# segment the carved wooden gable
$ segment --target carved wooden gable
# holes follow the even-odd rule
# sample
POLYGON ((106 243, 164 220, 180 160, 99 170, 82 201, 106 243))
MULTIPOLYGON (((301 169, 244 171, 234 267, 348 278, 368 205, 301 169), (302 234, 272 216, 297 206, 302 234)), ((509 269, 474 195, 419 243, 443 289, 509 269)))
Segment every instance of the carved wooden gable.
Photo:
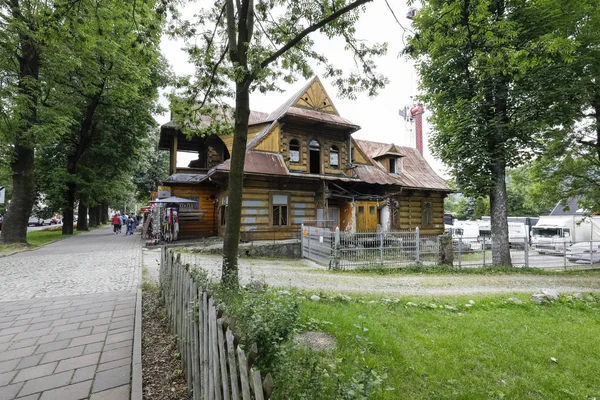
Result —
POLYGON ((317 111, 331 113, 339 116, 338 112, 330 98, 326 92, 319 79, 314 79, 312 83, 304 93, 299 97, 297 102, 293 105, 296 107, 313 109, 317 111))

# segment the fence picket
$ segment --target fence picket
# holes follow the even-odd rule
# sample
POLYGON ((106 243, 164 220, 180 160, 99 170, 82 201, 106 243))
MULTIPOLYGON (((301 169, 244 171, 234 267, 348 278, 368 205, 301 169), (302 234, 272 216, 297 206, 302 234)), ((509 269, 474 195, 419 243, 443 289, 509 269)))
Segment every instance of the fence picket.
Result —
POLYGON ((217 321, 217 333, 219 356, 219 360, 221 372, 221 376, 223 389, 223 400, 230 400, 229 392, 230 394, 229 385, 229 380, 228 376, 226 362, 227 364, 227 357, 225 351, 224 345, 223 328, 223 322, 220 317, 217 321))
POLYGON ((234 338, 231 330, 227 329, 226 333, 227 347, 228 361, 230 373, 231 382, 232 400, 240 400, 239 394, 238 381, 237 369, 235 357, 234 342, 234 338))
POLYGON ((264 397, 260 371, 255 371, 251 369, 252 378, 254 390, 255 400, 264 400, 264 397))
POLYGON ((240 380, 243 400, 251 400, 250 394, 250 390, 248 378, 247 359, 242 349, 238 345, 237 350, 238 360, 240 376, 240 380))
POLYGON ((217 322, 216 313, 216 308, 212 299, 209 299, 210 325, 210 352, 211 366, 214 390, 216 399, 220 400, 222 397, 220 374, 220 368, 218 354, 217 322))

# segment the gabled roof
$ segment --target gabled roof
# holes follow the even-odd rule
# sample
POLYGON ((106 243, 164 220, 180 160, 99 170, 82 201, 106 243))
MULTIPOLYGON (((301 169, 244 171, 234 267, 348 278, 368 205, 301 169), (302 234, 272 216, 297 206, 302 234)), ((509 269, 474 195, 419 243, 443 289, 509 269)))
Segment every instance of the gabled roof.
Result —
MULTIPOLYGON (((403 157, 404 155, 402 153, 400 147, 392 143, 386 146, 378 146, 379 147, 380 147, 379 151, 374 152, 374 154, 369 156, 372 158, 375 159, 387 156, 399 157, 403 157)), ((379 143, 375 143, 377 144, 379 145, 379 143)))
POLYGON ((401 173, 392 175, 387 173, 378 163, 374 161, 374 157, 383 154, 390 148, 390 144, 355 139, 354 141, 366 155, 370 157, 372 161, 372 165, 361 165, 356 168, 356 172, 361 180, 369 183, 388 184, 394 184, 409 188, 422 189, 431 189, 445 191, 451 191, 444 180, 435 173, 421 154, 415 148, 393 145, 394 151, 403 156, 403 167, 401 173))
POLYGON ((275 121, 280 119, 286 115, 294 115, 303 117, 307 117, 313 120, 327 122, 343 126, 353 127, 356 131, 359 127, 348 120, 340 116, 338 112, 322 84, 319 78, 316 76, 278 108, 266 117, 265 121, 275 121))
MULTIPOLYGON (((244 173, 266 175, 276 175, 283 176, 288 175, 288 171, 285 165, 283 158, 280 154, 255 151, 248 151, 245 156, 244 173)), ((229 159, 215 167, 207 173, 210 175, 216 171, 229 171, 231 159, 229 159)))
MULTIPOLYGON (((250 111, 249 120, 249 125, 252 125, 265 122, 267 121, 268 113, 257 111, 250 111)), ((209 116, 203 115, 204 116, 199 116, 195 123, 194 128, 201 128, 209 126, 212 122, 213 118, 209 116)), ((161 125, 161 131, 164 129, 178 129, 177 123, 173 120, 161 125)), ((233 114, 228 117, 233 121, 233 114)), ((221 117, 217 118, 222 120, 225 118, 221 117)))

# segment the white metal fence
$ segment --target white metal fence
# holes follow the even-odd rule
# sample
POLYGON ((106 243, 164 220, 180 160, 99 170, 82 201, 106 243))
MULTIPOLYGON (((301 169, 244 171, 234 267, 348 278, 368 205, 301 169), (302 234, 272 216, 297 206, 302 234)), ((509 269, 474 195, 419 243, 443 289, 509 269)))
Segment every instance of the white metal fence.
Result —
MULTIPOLYGON (((331 269, 347 269, 381 267, 400 267, 417 264, 426 265, 440 264, 440 236, 420 235, 418 229, 411 231, 389 231, 352 233, 342 232, 337 229, 302 226, 302 256, 327 266, 331 269)), ((518 266, 558 269, 577 269, 597 267, 600 262, 600 242, 580 242, 576 243, 564 242, 557 244, 551 252, 547 247, 537 249, 529 244, 527 238, 511 238, 510 251, 513 265, 518 266)), ((453 265, 459 267, 477 267, 493 265, 492 258, 492 243, 489 237, 461 237, 452 238, 453 256, 453 265)))

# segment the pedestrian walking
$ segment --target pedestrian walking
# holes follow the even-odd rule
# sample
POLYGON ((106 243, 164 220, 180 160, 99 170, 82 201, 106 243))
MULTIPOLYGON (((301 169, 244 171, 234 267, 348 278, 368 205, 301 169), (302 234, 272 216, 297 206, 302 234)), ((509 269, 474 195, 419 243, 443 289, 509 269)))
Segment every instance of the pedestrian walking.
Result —
POLYGON ((126 235, 129 234, 133 235, 134 233, 134 222, 133 218, 130 217, 127 221, 126 235))
POLYGON ((111 222, 113 226, 113 231, 116 235, 117 234, 121 232, 121 230, 122 221, 118 214, 114 214, 114 215, 112 218, 111 222))

